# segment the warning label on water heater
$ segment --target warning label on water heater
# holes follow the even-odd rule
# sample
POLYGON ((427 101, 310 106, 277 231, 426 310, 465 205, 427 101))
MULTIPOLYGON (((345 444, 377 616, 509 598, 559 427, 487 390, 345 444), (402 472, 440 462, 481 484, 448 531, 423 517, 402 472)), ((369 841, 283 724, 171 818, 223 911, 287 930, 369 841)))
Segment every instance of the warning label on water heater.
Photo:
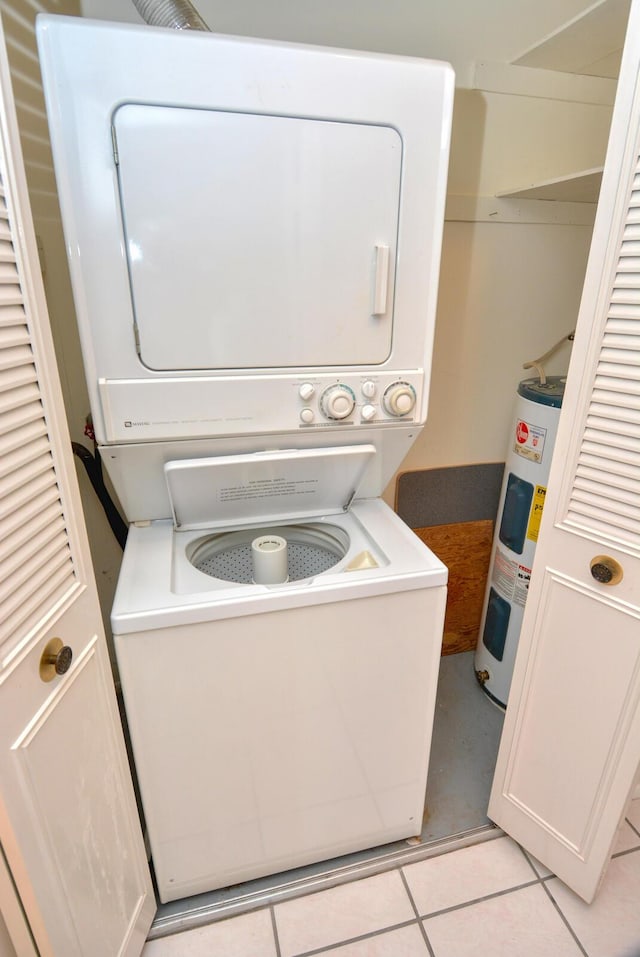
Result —
POLYGON ((546 497, 546 487, 541 485, 536 485, 535 487, 527 531, 527 538, 534 542, 538 541, 539 530, 546 497))
POLYGON ((537 463, 542 461, 545 442, 548 430, 521 419, 518 419, 515 426, 514 449, 516 453, 537 463))
POLYGON ((523 606, 526 602, 531 573, 531 569, 507 557, 501 550, 497 549, 495 556, 492 574, 492 584, 499 594, 507 600, 523 606))

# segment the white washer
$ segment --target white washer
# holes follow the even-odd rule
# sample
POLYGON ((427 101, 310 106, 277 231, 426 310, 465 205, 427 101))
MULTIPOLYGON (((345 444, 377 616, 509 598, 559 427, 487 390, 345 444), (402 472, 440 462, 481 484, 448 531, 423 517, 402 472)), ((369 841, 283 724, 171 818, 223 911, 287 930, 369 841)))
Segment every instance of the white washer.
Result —
POLYGON ((38 19, 38 38, 59 191, 95 431, 105 465, 131 526, 111 618, 134 755, 160 895, 169 900, 420 833, 444 614, 447 570, 379 498, 426 419, 453 95, 453 73, 446 63, 47 16, 38 19), (252 564, 253 543, 269 570, 252 564))
MULTIPOLYGON (((268 492, 252 502, 264 509, 249 525, 207 520, 200 503, 193 514, 188 463, 182 463, 173 490, 177 511, 192 512, 178 531, 170 519, 130 530, 112 616, 117 654, 159 892, 166 901, 417 834, 422 827, 433 704, 436 692, 447 570, 380 499, 357 501, 343 511, 352 484, 339 487, 334 478, 374 452, 367 448, 347 451, 352 461, 345 469, 335 461, 343 449, 313 458, 316 491, 307 516, 273 509, 268 492), (267 532, 284 537, 290 545, 290 581, 273 586, 251 584, 250 542, 267 532), (224 581, 194 567, 194 562, 232 579, 224 581)), ((272 460, 258 462, 251 475, 263 488, 277 486, 284 475, 291 485, 307 482, 309 460, 304 452, 280 456, 276 477, 272 460)), ((221 489, 240 488, 248 456, 239 456, 236 469, 227 456, 218 481, 216 460, 194 462, 194 468, 215 487, 208 500, 220 503, 221 489)))

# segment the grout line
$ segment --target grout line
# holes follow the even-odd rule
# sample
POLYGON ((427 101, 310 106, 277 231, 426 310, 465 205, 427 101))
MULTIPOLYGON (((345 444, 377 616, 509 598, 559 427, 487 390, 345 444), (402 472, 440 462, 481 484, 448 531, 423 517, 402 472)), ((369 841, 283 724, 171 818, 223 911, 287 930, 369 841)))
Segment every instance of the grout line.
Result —
POLYGON ((640 851, 640 846, 634 847, 622 850, 612 855, 612 859, 616 859, 620 857, 629 855, 640 851))
POLYGON ((276 957, 282 957, 279 943, 279 939, 277 929, 277 925, 275 913, 275 909, 273 905, 269 905, 270 914, 275 947, 276 957))
POLYGON ((638 837, 640 837, 640 830, 637 828, 635 826, 628 818, 625 818, 626 823, 627 823, 638 837))
POLYGON ((315 957, 348 944, 357 943, 361 941, 370 940, 387 933, 417 924, 419 924, 419 920, 411 919, 360 935, 342 940, 336 941, 318 948, 306 951, 296 953, 293 957, 315 957))
POLYGON ((516 844, 539 881, 544 880, 543 876, 538 873, 531 857, 527 851, 520 845, 515 842, 516 844))
POLYGON ((582 953, 586 957, 590 957, 582 944, 576 933, 571 926, 567 918, 554 898, 552 893, 547 885, 547 881, 543 881, 542 884, 544 890, 555 909, 582 953))
POLYGON ((411 903, 411 905, 418 920, 418 925, 419 927, 430 957, 436 957, 429 940, 423 921, 419 919, 419 913, 402 868, 399 868, 399 873, 411 903))
POLYGON ((537 879, 507 888, 503 890, 472 899, 465 902, 422 915, 420 919, 424 920, 443 915, 455 912, 470 906, 504 896, 517 891, 533 886, 542 882, 538 877, 537 879))

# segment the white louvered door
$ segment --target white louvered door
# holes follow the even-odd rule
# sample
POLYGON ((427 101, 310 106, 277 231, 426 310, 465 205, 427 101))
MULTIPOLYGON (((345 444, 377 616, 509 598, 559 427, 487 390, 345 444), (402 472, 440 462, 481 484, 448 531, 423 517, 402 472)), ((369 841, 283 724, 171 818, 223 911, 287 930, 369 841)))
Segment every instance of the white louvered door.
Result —
POLYGON ((633 1, 602 189, 561 420, 488 815, 588 901, 595 896, 640 764, 640 31, 640 0, 633 1), (600 576, 614 573, 610 584, 596 580, 590 568, 596 558, 600 576), (617 582, 616 568, 622 569, 622 580, 617 582))
POLYGON ((132 957, 140 953, 156 907, 118 715, 57 376, 28 201, 2 34, 0 30, 0 844, 32 935, 35 949, 26 950, 24 921, 16 927, 0 902, 17 951, 48 957, 132 957), (73 650, 69 670, 44 681, 39 670, 43 649, 54 636, 73 650))

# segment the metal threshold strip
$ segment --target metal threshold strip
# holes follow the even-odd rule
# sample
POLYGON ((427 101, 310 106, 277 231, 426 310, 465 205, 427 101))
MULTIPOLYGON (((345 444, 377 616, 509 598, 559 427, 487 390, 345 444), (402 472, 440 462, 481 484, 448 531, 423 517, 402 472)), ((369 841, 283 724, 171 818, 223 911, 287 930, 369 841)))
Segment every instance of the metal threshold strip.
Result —
POLYGON ((504 832, 490 823, 429 842, 387 850, 383 848, 361 853, 366 859, 341 865, 335 860, 253 881, 159 906, 148 937, 151 940, 209 924, 213 922, 360 879, 489 840, 504 836, 504 832))

